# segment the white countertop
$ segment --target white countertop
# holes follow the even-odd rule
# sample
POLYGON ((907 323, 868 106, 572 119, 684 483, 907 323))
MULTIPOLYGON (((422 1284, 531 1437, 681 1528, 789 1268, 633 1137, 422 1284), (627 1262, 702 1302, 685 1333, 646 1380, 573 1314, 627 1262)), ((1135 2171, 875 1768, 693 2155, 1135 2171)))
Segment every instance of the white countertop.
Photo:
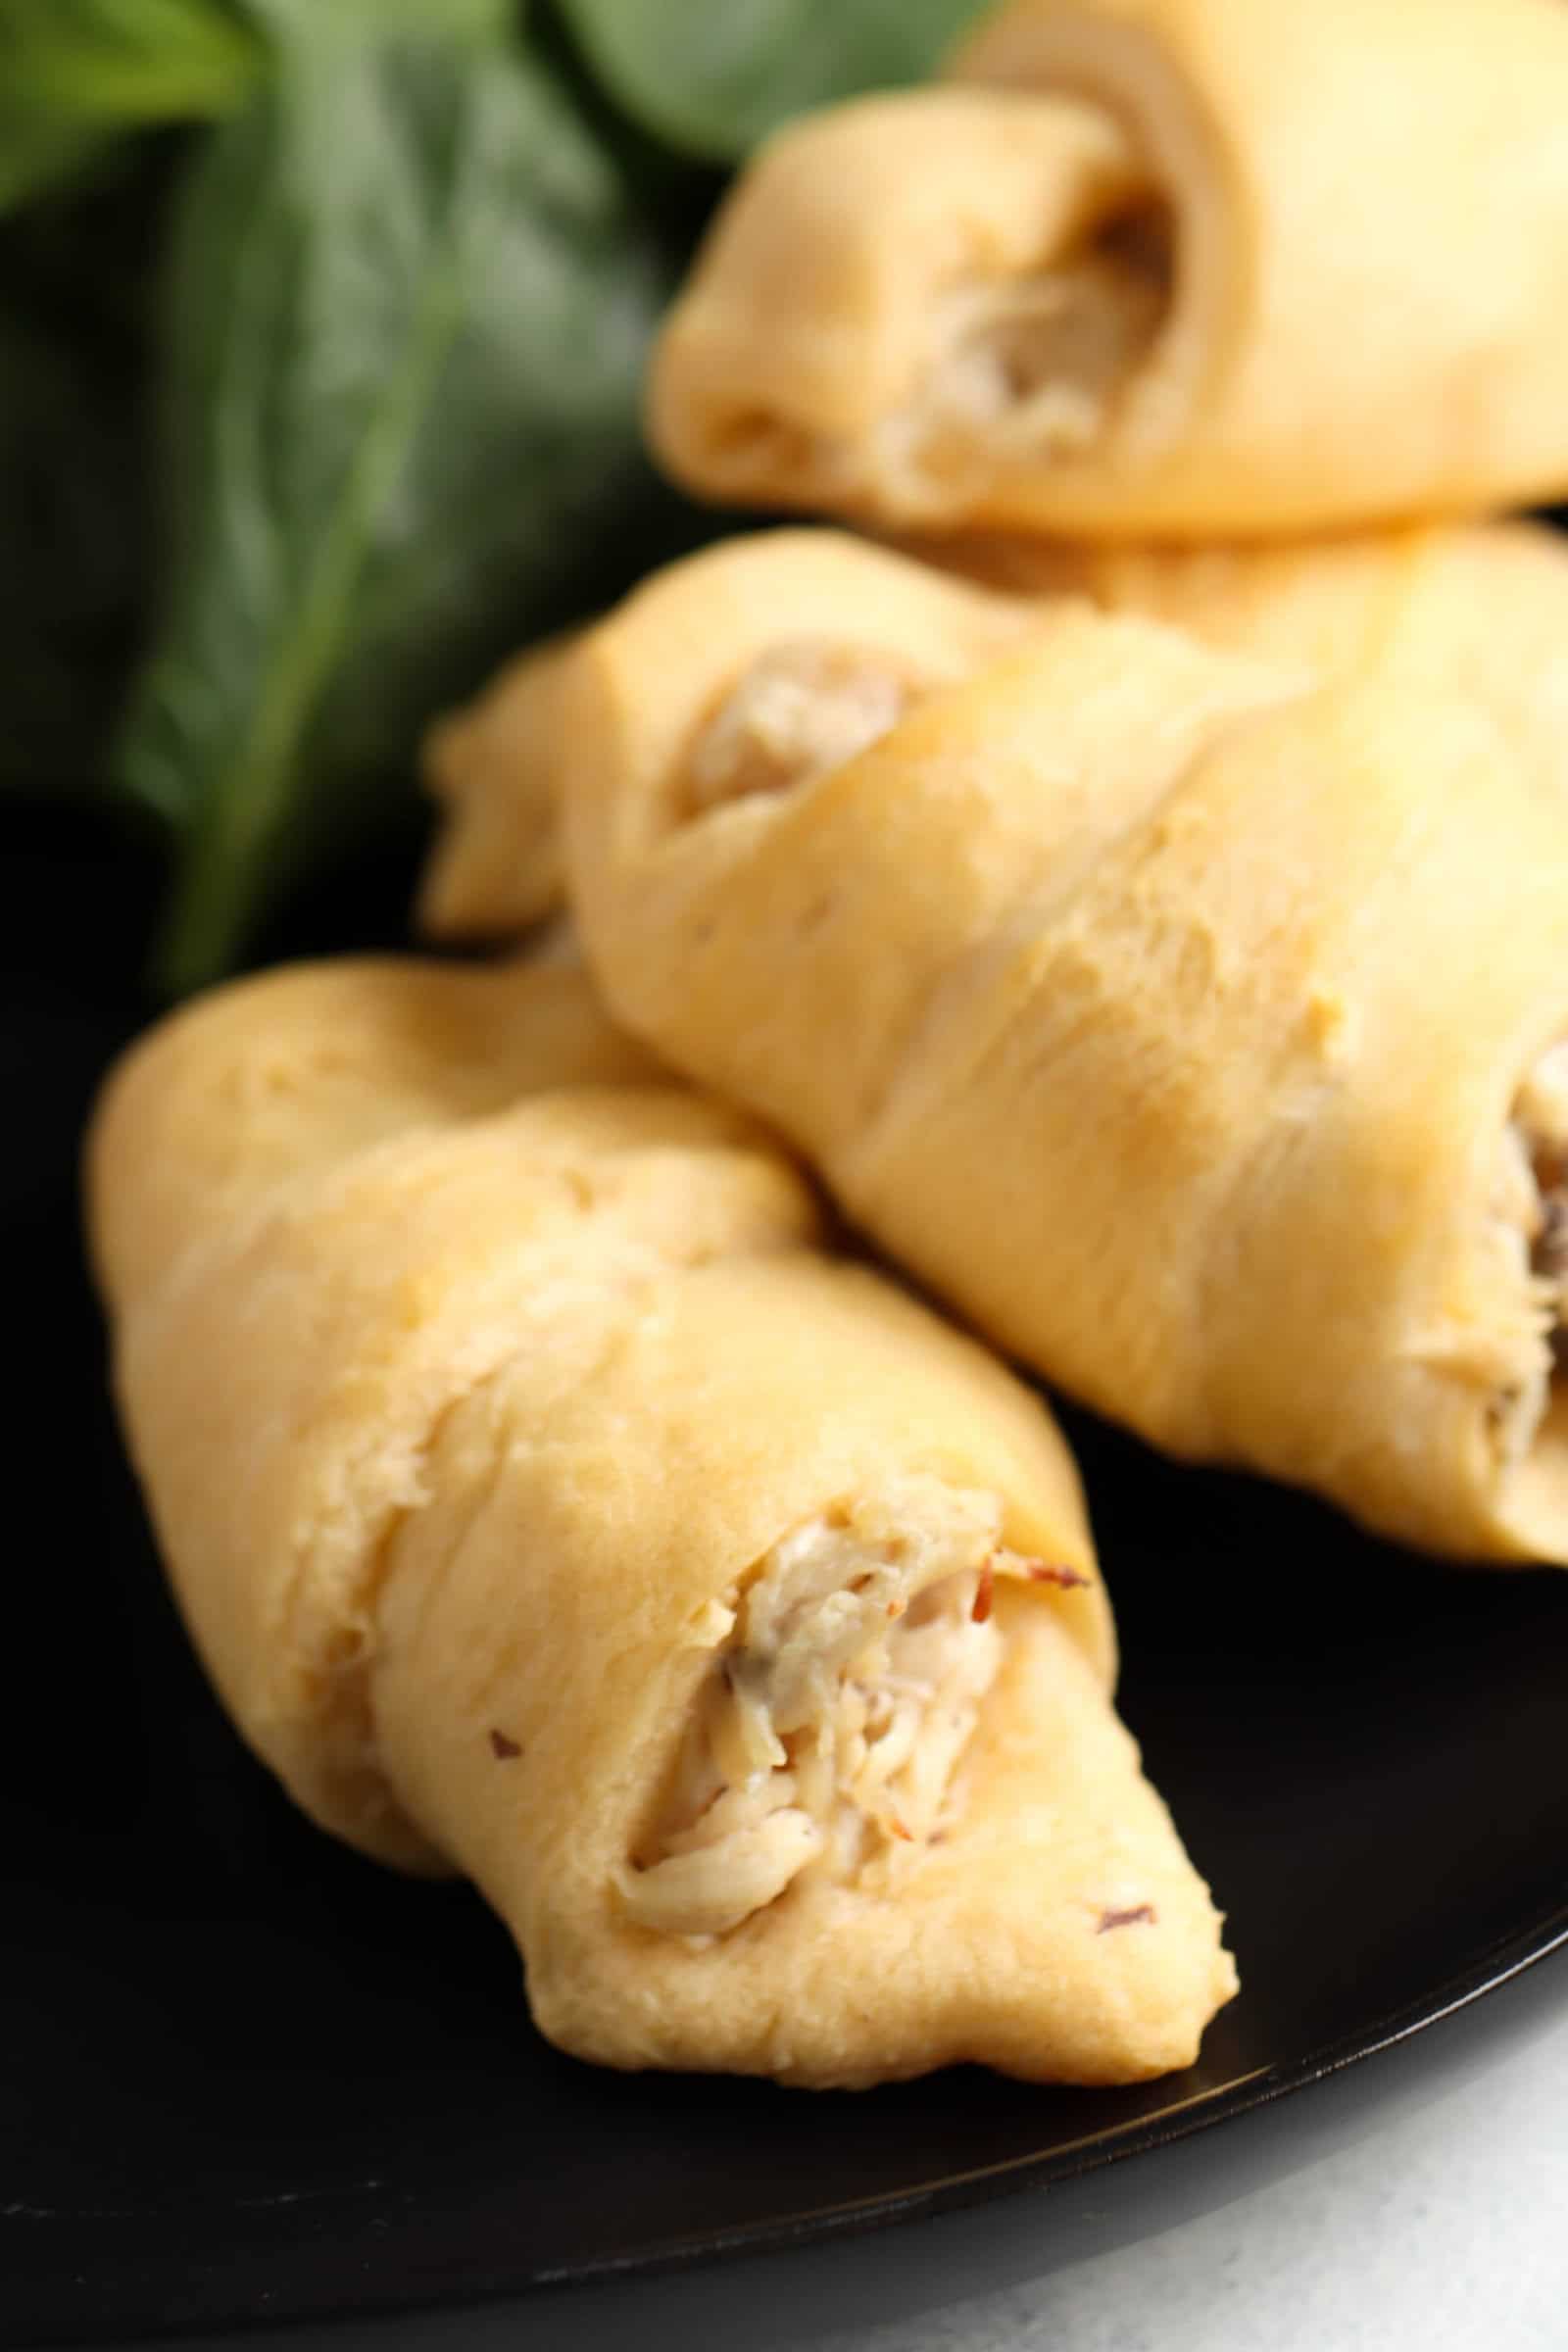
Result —
POLYGON ((1456 2090, 1250 2198, 1154 2239, 1057 2272, 1036 2284, 969 2301, 921 2321, 810 2339, 821 2352, 1568 2352, 1568 2016, 1563 2023, 1456 2090))

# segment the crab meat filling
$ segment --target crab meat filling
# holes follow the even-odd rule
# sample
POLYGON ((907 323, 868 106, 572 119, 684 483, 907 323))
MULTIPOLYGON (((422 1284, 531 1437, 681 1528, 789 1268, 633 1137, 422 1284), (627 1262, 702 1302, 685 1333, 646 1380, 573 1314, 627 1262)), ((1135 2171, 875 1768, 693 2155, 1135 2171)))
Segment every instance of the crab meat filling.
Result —
POLYGON ((787 790, 845 763, 890 731, 920 694, 916 680, 884 654, 825 641, 804 640, 776 646, 754 661, 703 728, 688 763, 683 798, 688 814, 696 815, 739 799, 787 790))
POLYGON ((1532 1067, 1517 1095, 1504 1142, 1496 1208, 1507 1230, 1515 1235, 1549 1346, 1532 1377, 1510 1384, 1499 1394, 1494 1416, 1504 1460, 1517 1463, 1531 1450, 1547 1409, 1552 1372, 1568 1362, 1568 1040, 1552 1046, 1532 1067))
POLYGON ((721 1935, 763 1908, 808 1873, 853 1886, 938 1836, 962 1807, 960 1763, 1003 1657, 1004 1639, 991 1613, 992 1581, 1013 1561, 999 1545, 1001 1510, 994 1498, 914 1480, 895 1498, 849 1503, 791 1532, 765 1556, 741 1604, 729 1642, 713 1659, 657 1822, 620 1882, 630 1917, 644 1927, 686 1936, 721 1935))

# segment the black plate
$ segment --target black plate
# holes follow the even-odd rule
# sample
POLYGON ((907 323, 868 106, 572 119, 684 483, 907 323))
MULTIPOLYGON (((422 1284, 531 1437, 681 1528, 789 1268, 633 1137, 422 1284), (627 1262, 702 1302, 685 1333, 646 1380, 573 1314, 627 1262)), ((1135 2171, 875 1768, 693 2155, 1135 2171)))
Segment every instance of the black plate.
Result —
MULTIPOLYGON (((13 1364, 26 1369, 14 1444, 4 1706, 0 1706, 0 1848, 12 1889, 0 1951, 0 2340, 43 2345, 470 2302, 570 2280, 805 2241, 1027 2189, 1033 2266, 1226 2195, 1282 2159, 1245 2122, 1291 2090, 1401 2038, 1554 1949, 1568 1934, 1568 1776, 1561 1767, 1568 1577, 1449 1574, 1372 1544, 1316 1505, 1240 1480, 1179 1473, 1098 1424, 1073 1421, 1125 1635, 1124 1710, 1230 1920, 1246 1986, 1190 2075, 1116 2095, 1040 2091, 967 2072, 862 2097, 813 2097, 730 2082, 613 2078, 561 2059, 530 2033, 509 1941, 467 1891, 404 1885, 312 1832, 237 1745, 201 1682, 165 1598, 103 1392, 101 1336, 78 1263, 74 1144, 95 1074, 142 1013, 127 980, 145 880, 105 848, 47 840, 6 869, 4 1252, 13 1364)), ((1568 1993, 1562 1963, 1532 1971, 1532 2017, 1568 1993)), ((1399 2073, 1386 2055, 1354 2072, 1371 2086, 1399 2073)), ((318 928, 342 938, 354 908, 334 905, 318 928)), ((1436 2060, 1455 2026, 1419 2037, 1436 2060)))

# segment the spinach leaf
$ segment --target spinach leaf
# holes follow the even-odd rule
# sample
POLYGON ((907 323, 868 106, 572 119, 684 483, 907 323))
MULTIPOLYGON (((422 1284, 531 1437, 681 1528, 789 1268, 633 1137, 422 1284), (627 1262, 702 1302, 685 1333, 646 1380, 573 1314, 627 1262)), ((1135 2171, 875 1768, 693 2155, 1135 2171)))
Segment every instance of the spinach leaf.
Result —
POLYGON ((223 0, 0 0, 0 213, 79 171, 116 135, 139 126, 221 117, 244 101, 263 62, 261 44, 223 0))
POLYGON ((160 964, 165 987, 190 988, 224 968, 269 902, 312 862, 383 823, 408 780, 416 729, 436 707, 475 684, 502 650, 578 611, 625 563, 638 519, 659 502, 636 444, 641 355, 671 271, 630 212, 616 172, 540 65, 500 45, 377 43, 347 56, 308 42, 286 46, 275 81, 250 113, 215 133, 184 191, 175 236, 167 461, 174 506, 171 605, 122 743, 118 780, 175 828, 178 865, 160 964))
POLYGON ((448 41, 491 38, 515 28, 522 14, 522 0, 237 0, 253 21, 267 32, 282 40, 352 48, 369 38, 407 37, 448 41))
POLYGON ((90 163, 105 141, 100 127, 47 114, 36 114, 13 104, 10 94, 0 90, 0 214, 31 197, 36 191, 70 179, 90 163))
POLYGON ((861 91, 916 81, 929 74, 957 34, 980 13, 981 0, 662 0, 658 7, 627 0, 558 0, 559 7, 606 89, 632 119, 678 150, 717 161, 736 161, 785 119, 861 91))

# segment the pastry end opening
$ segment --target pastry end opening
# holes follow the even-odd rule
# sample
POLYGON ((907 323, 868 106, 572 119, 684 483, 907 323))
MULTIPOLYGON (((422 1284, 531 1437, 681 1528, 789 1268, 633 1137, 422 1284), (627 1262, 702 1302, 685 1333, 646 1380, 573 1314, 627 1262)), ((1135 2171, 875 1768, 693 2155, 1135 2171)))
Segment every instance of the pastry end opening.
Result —
POLYGON ((1005 1640, 991 1607, 998 1576, 1028 1578, 1031 1565, 1001 1544, 1002 1508, 996 1498, 919 1479, 892 1496, 850 1500, 794 1529, 766 1553, 743 1596, 730 1639, 711 1660, 666 1789, 618 1881, 628 1918, 641 1927, 687 1937, 722 1936, 812 1877, 850 1887, 869 1883, 943 1838, 963 1809, 963 1756, 1003 1662, 1005 1640))
POLYGON ((888 733, 922 695, 925 683, 886 652, 824 639, 800 639, 772 647, 753 661, 703 722, 686 758, 677 793, 680 814, 692 819, 739 800, 786 792, 847 762, 888 733))
POLYGON ((1011 275, 970 277, 948 290, 933 316, 932 360, 914 405, 883 430, 908 444, 911 463, 927 476, 964 481, 975 474, 1082 460, 1115 432, 1131 392, 1171 317, 1176 275, 1176 226, 1170 206, 1146 193, 1103 217, 1068 248, 1011 275))
POLYGON ((1489 1413, 1492 1433, 1504 1472, 1530 1471, 1535 1485, 1547 1480, 1560 1487, 1559 1507, 1568 1510, 1568 1039, 1554 1044, 1533 1064, 1518 1091, 1504 1134, 1495 1206, 1515 1251, 1539 1337, 1535 1363, 1526 1375, 1510 1379, 1494 1394, 1489 1413))
POLYGON ((958 526, 1011 479, 1092 461, 1143 416, 1176 315, 1180 257, 1177 215, 1153 189, 1122 189, 1064 212, 1088 215, 1023 259, 1009 263, 982 244, 930 294, 908 372, 897 400, 853 431, 835 433, 792 413, 788 400, 748 385, 744 395, 707 397, 692 478, 734 495, 868 513, 884 522, 942 528, 958 526))

